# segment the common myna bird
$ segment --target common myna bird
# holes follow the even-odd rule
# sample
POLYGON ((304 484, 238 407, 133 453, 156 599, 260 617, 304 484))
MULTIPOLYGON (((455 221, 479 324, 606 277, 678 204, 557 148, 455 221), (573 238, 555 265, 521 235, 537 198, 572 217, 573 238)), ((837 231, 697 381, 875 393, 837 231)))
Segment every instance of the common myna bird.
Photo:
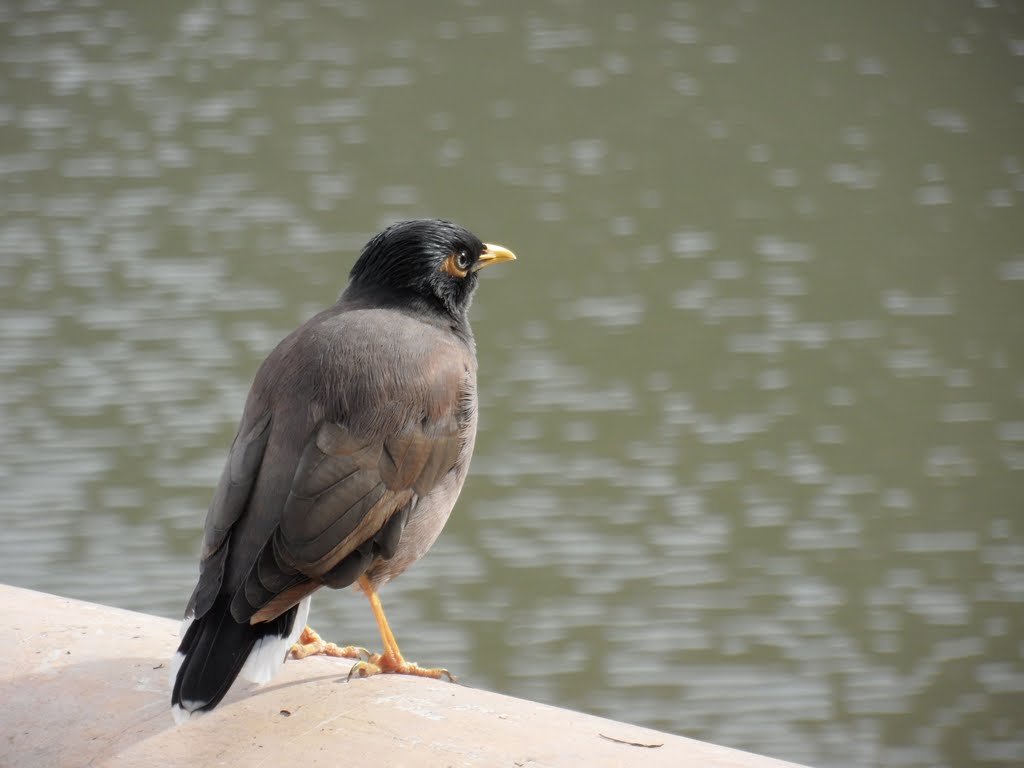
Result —
MULTIPOLYGON (((304 629, 312 594, 321 587, 342 588, 356 583, 369 599, 382 635, 384 651, 358 666, 361 676, 381 671, 440 677, 447 671, 424 669, 404 660, 385 617, 376 591, 427 553, 445 524, 466 478, 475 440, 477 411, 475 344, 467 315, 481 268, 516 258, 505 248, 486 244, 468 230, 444 220, 417 220, 395 224, 371 239, 352 268, 347 286, 338 301, 287 336, 260 366, 248 395, 241 421, 206 519, 198 582, 186 608, 181 641, 172 665, 172 709, 177 722, 215 708, 239 675, 256 683, 269 682, 304 629)), ((308 630, 303 640, 319 639, 308 630)), ((355 655, 350 647, 337 655, 355 655)))

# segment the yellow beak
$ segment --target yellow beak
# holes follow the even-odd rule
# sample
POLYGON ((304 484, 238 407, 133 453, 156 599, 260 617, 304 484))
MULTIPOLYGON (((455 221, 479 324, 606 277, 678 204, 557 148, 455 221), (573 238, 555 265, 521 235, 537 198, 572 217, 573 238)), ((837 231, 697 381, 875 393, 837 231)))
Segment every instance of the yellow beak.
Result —
POLYGON ((489 265, 503 262, 516 260, 516 256, 510 251, 502 246, 491 244, 485 244, 485 249, 478 259, 474 267, 473 271, 477 271, 489 265))

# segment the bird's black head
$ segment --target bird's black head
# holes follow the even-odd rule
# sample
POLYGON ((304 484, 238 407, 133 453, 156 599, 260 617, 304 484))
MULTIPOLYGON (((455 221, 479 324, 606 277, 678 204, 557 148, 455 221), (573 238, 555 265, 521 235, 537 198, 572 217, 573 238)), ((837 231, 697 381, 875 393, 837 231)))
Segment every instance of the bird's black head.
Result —
POLYGON ((400 222, 387 228, 368 242, 350 273, 350 283, 344 295, 349 298, 364 296, 440 309, 458 320, 465 319, 478 280, 477 271, 486 265, 516 258, 511 252, 499 246, 485 244, 473 233, 449 221, 431 219, 400 222))

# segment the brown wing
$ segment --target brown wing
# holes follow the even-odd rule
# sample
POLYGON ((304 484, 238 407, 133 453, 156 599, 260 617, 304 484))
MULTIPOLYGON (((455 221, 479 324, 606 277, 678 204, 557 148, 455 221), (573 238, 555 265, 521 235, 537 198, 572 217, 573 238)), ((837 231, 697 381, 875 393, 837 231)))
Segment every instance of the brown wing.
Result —
POLYGON ((250 612, 252 621, 268 621, 322 584, 337 588, 351 584, 379 557, 387 559, 393 556, 408 516, 417 499, 431 490, 455 465, 463 446, 455 411, 446 425, 430 424, 430 435, 419 422, 410 424, 405 431, 382 440, 360 436, 341 423, 322 422, 302 454, 280 524, 234 600, 231 610, 237 619, 250 612))
POLYGON ((343 424, 323 422, 307 447, 299 464, 290 496, 286 504, 279 531, 280 540, 296 565, 307 575, 321 577, 382 527, 392 514, 433 488, 441 477, 454 466, 461 447, 457 420, 453 411, 445 424, 431 424, 430 435, 418 421, 409 424, 404 431, 381 440, 355 434, 343 424))

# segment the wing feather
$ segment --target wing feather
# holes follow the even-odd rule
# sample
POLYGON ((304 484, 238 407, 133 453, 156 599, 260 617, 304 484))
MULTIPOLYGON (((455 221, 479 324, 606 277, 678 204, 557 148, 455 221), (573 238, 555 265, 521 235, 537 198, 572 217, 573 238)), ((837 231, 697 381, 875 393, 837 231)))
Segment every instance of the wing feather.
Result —
POLYGON ((267 410, 251 421, 243 419, 232 445, 206 518, 200 566, 200 578, 186 608, 186 616, 202 616, 211 608, 221 588, 229 549, 228 541, 231 530, 244 512, 249 501, 271 432, 272 414, 267 410))

